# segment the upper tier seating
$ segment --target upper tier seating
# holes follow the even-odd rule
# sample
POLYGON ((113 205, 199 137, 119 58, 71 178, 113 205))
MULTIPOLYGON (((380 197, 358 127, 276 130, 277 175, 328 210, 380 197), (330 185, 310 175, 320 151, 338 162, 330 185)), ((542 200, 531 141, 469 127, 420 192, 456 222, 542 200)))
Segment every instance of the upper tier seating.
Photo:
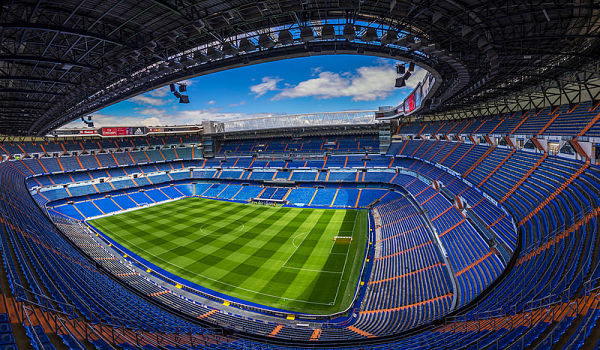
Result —
MULTIPOLYGON (((135 286, 151 298, 215 323, 227 324, 266 336, 273 333, 282 338, 322 341, 371 338, 425 324, 419 332, 388 340, 381 348, 455 348, 539 348, 592 346, 599 312, 600 298, 594 289, 600 277, 598 222, 600 211, 600 169, 591 163, 510 147, 436 139, 393 142, 387 156, 337 155, 323 157, 323 148, 361 154, 370 141, 339 137, 334 146, 325 146, 330 138, 257 140, 223 143, 220 154, 231 151, 227 159, 201 160, 188 148, 84 154, 54 158, 11 160, 0 164, 0 228, 4 267, 12 294, 44 306, 51 299, 53 307, 88 325, 109 324, 119 332, 125 325, 134 333, 93 339, 94 344, 136 344, 134 334, 163 339, 162 346, 181 347, 188 334, 206 348, 276 348, 256 340, 230 340, 160 308, 121 284, 135 286), (253 320, 188 303, 129 270, 94 243, 94 238, 73 220, 108 213, 189 195, 207 195, 230 200, 246 200, 263 195, 316 206, 364 206, 374 203, 379 216, 367 271, 371 276, 354 319, 308 329, 253 320), (254 180, 327 181, 325 188, 301 187, 291 190, 272 187, 268 192, 254 180), (276 155, 292 149, 321 154, 313 158, 285 160, 276 155), (397 185, 397 191, 349 186, 348 182, 371 186, 375 183, 397 185), (49 211, 58 227, 51 223, 36 203, 56 205, 49 211), (452 310, 457 313, 442 326, 429 323, 452 310), (59 185, 54 189, 28 192, 24 184, 30 187, 59 185), (269 158, 236 157, 240 154, 265 153, 269 158), (205 168, 192 171, 172 172, 190 166, 205 168), (447 255, 435 249, 438 237, 447 255), (88 181, 101 178, 111 181, 91 185, 88 181), (169 186, 172 178, 187 182, 169 186), (97 261, 87 259, 75 244, 97 261), (137 178, 117 178, 129 175, 146 174, 137 178), (152 174, 169 169, 170 174, 152 174), (44 175, 24 180, 35 173, 44 175), (365 173, 355 167, 368 167, 365 173), (60 217, 55 209, 67 215, 60 217)), ((485 116, 470 120, 401 124, 398 134, 490 134, 598 136, 598 104, 584 103, 560 108, 485 116)), ((79 152, 94 147, 109 149, 111 141, 2 143, 3 154, 79 152)), ((185 143, 184 137, 136 138, 111 142, 119 149, 185 143)), ((24 334, 33 340, 55 332, 26 324, 24 334)), ((83 341, 75 336, 64 343, 83 341)))
POLYGON ((507 135, 512 134, 533 136, 537 135, 582 136, 596 137, 600 136, 600 125, 598 121, 600 110, 598 102, 588 101, 571 105, 564 105, 553 108, 547 107, 537 111, 518 112, 487 116, 465 120, 438 122, 422 122, 402 123, 395 132, 399 134, 414 135, 457 134, 462 134, 466 135, 475 134, 483 135, 490 134, 507 135))

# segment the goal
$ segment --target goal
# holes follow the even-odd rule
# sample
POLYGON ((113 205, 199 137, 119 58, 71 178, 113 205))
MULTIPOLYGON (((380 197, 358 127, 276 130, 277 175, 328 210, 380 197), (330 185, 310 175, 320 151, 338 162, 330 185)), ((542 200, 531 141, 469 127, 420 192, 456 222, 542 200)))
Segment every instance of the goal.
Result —
POLYGON ((350 244, 352 241, 352 237, 348 236, 336 236, 332 238, 335 243, 350 244))

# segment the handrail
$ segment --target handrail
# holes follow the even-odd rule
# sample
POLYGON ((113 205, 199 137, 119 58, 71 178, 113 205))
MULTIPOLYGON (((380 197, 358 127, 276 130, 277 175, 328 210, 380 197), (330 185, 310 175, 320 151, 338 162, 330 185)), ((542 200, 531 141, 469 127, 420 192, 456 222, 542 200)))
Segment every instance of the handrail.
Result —
MULTIPOLYGON (((101 321, 93 324, 88 322, 83 321, 84 327, 86 333, 85 337, 89 339, 89 335, 87 334, 87 330, 91 330, 95 334, 102 339, 107 340, 102 334, 98 332, 96 328, 108 327, 111 331, 113 335, 112 343, 120 336, 130 344, 139 344, 139 340, 135 340, 125 334, 122 330, 129 330, 136 334, 136 338, 140 337, 156 347, 162 347, 158 342, 158 341, 151 338, 145 333, 138 330, 141 330, 128 326, 122 325, 117 327, 113 324, 107 323, 101 321), (113 337, 116 333, 117 338, 113 337)), ((65 324, 64 316, 70 319, 71 323, 82 318, 76 315, 70 315, 55 309, 51 309, 32 300, 28 299, 19 300, 22 304, 23 310, 34 312, 34 308, 38 307, 43 311, 52 313, 55 318, 56 328, 54 331, 58 334, 60 330, 58 327, 59 322, 67 333, 77 339, 65 324)), ((24 313, 29 324, 33 325, 33 323, 29 317, 28 314, 24 313)), ((178 348, 188 349, 189 347, 177 343, 178 348)), ((182 329, 180 332, 172 334, 181 334, 186 329, 182 329)), ((156 337, 161 336, 159 332, 156 337)), ((170 333, 166 333, 163 335, 167 335, 170 333)))
MULTIPOLYGON (((579 300, 568 298, 570 292, 570 288, 566 288, 561 294, 550 294, 538 299, 528 301, 521 305, 519 304, 515 304, 492 310, 487 310, 479 312, 473 312, 466 314, 448 317, 447 316, 445 324, 448 325, 454 323, 463 323, 466 321, 477 321, 526 313, 533 312, 538 310, 547 309, 554 306, 579 300)), ((600 293, 593 294, 591 290, 588 290, 584 295, 600 298, 600 293)), ((586 274, 582 271, 572 278, 574 279, 586 274)), ((600 284, 592 290, 599 293, 600 291, 600 284)), ((599 281, 599 278, 594 281, 599 281)))
MULTIPOLYGON (((7 271, 15 297, 15 301, 20 302, 24 310, 32 310, 36 307, 56 315, 61 315, 71 320, 82 319, 74 310, 77 309, 71 304, 59 301, 42 294, 37 293, 19 283, 20 279, 14 275, 12 268, 8 268, 7 271), (62 307, 69 312, 54 308, 53 303, 62 307), (27 294, 31 295, 35 300, 30 299, 27 294)), ((127 320, 116 317, 111 314, 101 317, 88 308, 90 315, 93 315, 98 322, 95 324, 101 327, 106 326, 113 328, 116 326, 125 329, 130 329, 136 333, 140 330, 127 325, 134 323, 134 320, 127 320), (110 323, 106 323, 101 320, 109 317, 110 323)), ((9 261, 6 255, 8 250, 4 246, 3 240, 0 240, 0 245, 2 245, 2 256, 5 261, 9 261)), ((91 327, 89 323, 84 321, 88 327, 91 327)), ((25 312, 22 316, 28 316, 25 312)), ((30 319, 27 320, 32 324, 30 319)))
POLYGON ((447 273, 452 285, 453 291, 452 303, 449 311, 453 311, 457 305, 459 296, 462 292, 459 287, 460 285, 453 267, 448 258, 448 254, 442 242, 436 229, 433 225, 427 210, 418 202, 413 194, 405 189, 406 195, 405 196, 418 211, 426 218, 422 220, 427 228, 427 232, 436 243, 437 250, 445 264, 447 273))
POLYGON ((45 349, 45 348, 42 341, 40 340, 38 335, 34 328, 33 323, 30 318, 29 314, 34 312, 33 310, 29 308, 24 304, 22 306, 22 310, 24 318, 23 322, 25 327, 26 325, 27 327, 25 320, 29 324, 30 330, 33 336, 33 341, 35 341, 38 349, 45 349))
POLYGON ((551 231, 544 234, 539 240, 523 249, 523 254, 520 254, 523 256, 534 251, 536 249, 541 247, 549 241, 554 238, 558 235, 568 230, 572 227, 577 224, 577 222, 589 215, 597 211, 590 206, 586 206, 582 212, 576 212, 574 217, 569 217, 570 224, 571 225, 567 227, 564 223, 558 226, 551 231))
MULTIPOLYGON (((554 294, 533 301, 529 301, 525 304, 524 308, 531 308, 531 310, 536 310, 543 306, 539 305, 551 305, 561 302, 556 300, 552 301, 553 298, 557 298, 562 299, 569 294, 565 292, 558 295, 554 294)), ((554 230, 550 233, 545 233, 541 235, 541 239, 546 241, 553 238, 558 230, 554 230)), ((584 282, 585 287, 595 290, 599 287, 592 287, 592 281, 591 279, 584 282)), ((528 246, 527 250, 529 250, 540 246, 540 242, 536 242, 537 246, 532 245, 528 246)), ((576 213, 576 217, 583 216, 579 212, 576 213)), ((581 274, 580 272, 579 274, 576 274, 576 278, 580 278, 581 274)), ((570 287, 565 290, 570 291, 572 287, 570 287)), ((564 229, 564 225, 559 228, 564 229)), ((586 212, 590 209, 586 208, 586 212)), ((599 279, 595 279, 596 282, 599 279)))
POLYGON ((76 346, 77 345, 78 346, 80 350, 86 350, 85 346, 82 345, 77 338, 69 329, 65 324, 65 320, 64 319, 60 317, 56 317, 55 322, 57 327, 56 329, 56 333, 60 335, 59 333, 61 329, 73 339, 77 340, 76 346), (60 329, 59 326, 63 326, 60 329))

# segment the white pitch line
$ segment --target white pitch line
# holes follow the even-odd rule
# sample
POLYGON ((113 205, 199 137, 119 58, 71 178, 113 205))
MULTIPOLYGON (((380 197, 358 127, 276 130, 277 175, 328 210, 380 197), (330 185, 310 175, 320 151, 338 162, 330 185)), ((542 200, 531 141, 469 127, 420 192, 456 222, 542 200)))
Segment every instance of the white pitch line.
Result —
POLYGON ((335 274, 339 274, 343 272, 335 271, 320 270, 310 269, 298 268, 296 267, 282 266, 282 268, 294 269, 298 270, 314 272, 330 273, 335 274))
MULTIPOLYGON (((322 303, 309 301, 300 299, 288 298, 280 296, 277 296, 241 287, 242 286, 227 283, 204 275, 200 273, 194 273, 197 275, 205 279, 213 281, 220 284, 232 287, 253 293, 278 299, 284 299, 284 300, 301 302, 310 304, 325 305, 333 305, 330 303, 322 303)), ((135 247, 139 250, 171 266, 176 267, 181 270, 185 271, 187 269, 180 266, 157 256, 153 254, 149 254, 146 250, 142 249, 137 245, 125 239, 121 238, 120 237, 119 241, 124 241, 130 244, 135 247)))
POLYGON ((282 268, 288 266, 286 266, 289 261, 293 255, 294 255, 297 250, 302 244, 306 238, 309 234, 310 233, 301 233, 299 234, 298 234, 292 238, 292 245, 296 246, 295 247, 294 251, 289 255, 287 259, 282 266, 282 268), (306 236, 302 239, 302 241, 297 247, 294 243, 295 238, 299 237, 299 236, 303 234, 306 236))
MULTIPOLYGON (((340 278, 336 292, 336 295, 334 299, 334 304, 336 303, 343 277, 343 273, 345 270, 348 258, 348 253, 350 250, 349 248, 348 251, 346 253, 346 257, 344 263, 343 269, 342 270, 342 274, 340 277, 340 278)), ((353 233, 352 236, 354 236, 354 232, 356 228, 356 223, 358 220, 357 221, 355 216, 355 218, 352 233, 353 233)), ((360 216, 359 219, 363 217, 361 216, 360 216)))

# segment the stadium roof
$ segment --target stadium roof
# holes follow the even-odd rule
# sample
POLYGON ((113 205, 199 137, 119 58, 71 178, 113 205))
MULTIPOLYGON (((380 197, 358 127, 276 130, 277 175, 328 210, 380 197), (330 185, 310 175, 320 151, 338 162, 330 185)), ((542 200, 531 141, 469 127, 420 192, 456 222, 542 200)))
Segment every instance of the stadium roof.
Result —
POLYGON ((223 132, 229 132, 253 130, 259 130, 279 128, 301 127, 324 126, 349 125, 362 125, 376 123, 374 111, 343 111, 341 112, 330 112, 271 116, 247 119, 227 121, 223 122, 223 132))
POLYGON ((0 135, 42 135, 63 124, 114 103, 172 82, 239 66, 272 60, 320 54, 343 53, 365 54, 396 58, 417 63, 440 78, 441 85, 423 113, 452 111, 481 103, 501 104, 505 95, 517 93, 526 94, 545 93, 545 87, 564 92, 563 81, 592 81, 598 74, 600 6, 595 0, 556 1, 550 2, 528 1, 508 2, 467 0, 460 2, 452 0, 425 1, 381 0, 334 1, 326 0, 266 0, 260 1, 224 0, 101 0, 21 1, 3 1, 0 17, 0 135), (573 73, 585 73, 573 79, 573 73))

